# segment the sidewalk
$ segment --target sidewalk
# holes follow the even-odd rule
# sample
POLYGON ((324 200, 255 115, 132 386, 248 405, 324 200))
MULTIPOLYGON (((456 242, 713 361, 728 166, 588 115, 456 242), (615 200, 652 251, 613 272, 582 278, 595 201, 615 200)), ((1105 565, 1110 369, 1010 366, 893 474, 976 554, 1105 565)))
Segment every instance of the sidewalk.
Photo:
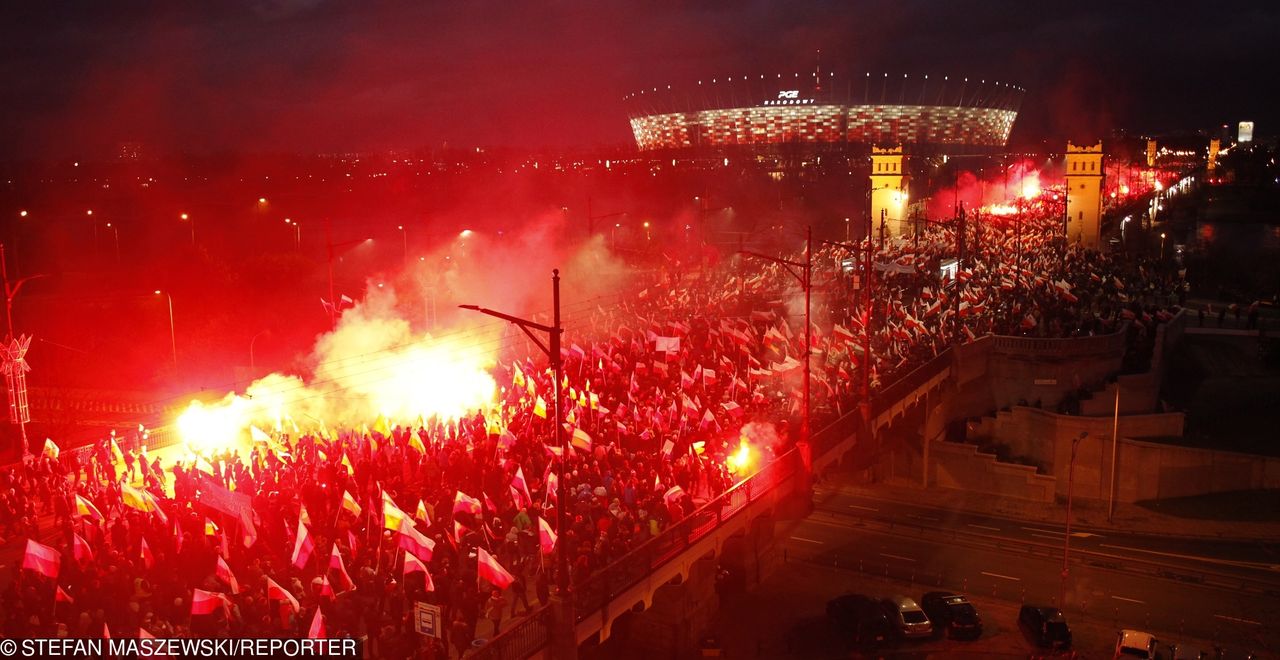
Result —
MULTIPOLYGON (((1259 521, 1193 518, 1172 515, 1133 504, 1116 502, 1113 520, 1107 521, 1107 502, 1077 499, 1072 504, 1072 527, 1081 529, 1112 530, 1146 535, 1248 542, 1280 542, 1280 518, 1274 521, 1259 521)), ((1025 521, 1061 524, 1065 519, 1065 506, 998 496, 991 494, 957 490, 934 486, 927 489, 891 481, 871 485, 851 483, 827 484, 846 493, 905 504, 930 506, 1025 521)))

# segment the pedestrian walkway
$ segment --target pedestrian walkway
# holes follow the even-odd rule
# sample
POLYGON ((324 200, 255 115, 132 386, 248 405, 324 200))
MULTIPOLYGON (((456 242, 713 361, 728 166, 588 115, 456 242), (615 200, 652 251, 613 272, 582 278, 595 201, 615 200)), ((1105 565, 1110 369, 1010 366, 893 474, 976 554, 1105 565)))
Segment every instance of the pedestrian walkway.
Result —
MULTIPOLYGON (((1209 538, 1226 541, 1280 541, 1280 517, 1273 521, 1237 520, 1224 510, 1222 517, 1209 519, 1178 516, 1134 504, 1117 503, 1111 521, 1107 517, 1107 502, 1076 499, 1072 507, 1072 528, 1112 529, 1130 533, 1187 538, 1209 538)), ((843 482, 838 489, 850 494, 914 505, 924 505, 991 516, 1046 523, 1062 523, 1065 519, 1064 507, 1015 498, 939 487, 922 488, 902 482, 891 482, 866 485, 843 482)))

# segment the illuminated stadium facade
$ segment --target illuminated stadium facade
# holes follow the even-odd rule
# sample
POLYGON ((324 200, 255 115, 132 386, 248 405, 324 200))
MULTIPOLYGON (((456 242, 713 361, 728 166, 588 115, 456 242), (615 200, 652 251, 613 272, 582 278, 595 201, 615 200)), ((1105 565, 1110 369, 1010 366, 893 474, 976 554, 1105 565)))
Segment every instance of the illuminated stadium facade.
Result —
POLYGON ((872 145, 903 145, 916 152, 967 153, 999 150, 1005 147, 1025 90, 1009 83, 942 76, 874 75, 842 79, 832 73, 742 76, 704 80, 680 87, 670 85, 642 90, 626 96, 633 135, 641 152, 737 150, 768 151, 796 144, 816 151, 866 148, 872 145))

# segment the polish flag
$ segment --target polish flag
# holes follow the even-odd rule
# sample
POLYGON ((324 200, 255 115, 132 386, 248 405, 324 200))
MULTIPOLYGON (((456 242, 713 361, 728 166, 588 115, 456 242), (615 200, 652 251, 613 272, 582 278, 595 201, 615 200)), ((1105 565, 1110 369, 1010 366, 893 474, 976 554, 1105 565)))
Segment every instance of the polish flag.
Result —
POLYGON ((87 561, 91 562, 95 559, 90 545, 81 537, 77 534, 73 533, 73 556, 76 561, 82 563, 87 561))
POLYGON ((291 557, 292 564, 297 568, 301 569, 305 567, 314 549, 314 542, 311 538, 305 526, 300 519, 298 525, 297 535, 295 541, 295 545, 291 557))
POLYGON ((326 638, 326 632, 324 618, 318 605, 309 627, 307 639, 322 639, 326 638))
POLYGON ((528 503, 532 502, 524 475, 523 476, 522 467, 518 467, 516 472, 512 480, 511 485, 524 495, 524 501, 528 503))
POLYGON ((350 590, 355 586, 347 571, 343 560, 339 552, 337 544, 332 545, 329 569, 331 572, 336 571, 339 578, 339 591, 345 592, 350 590))
POLYGON ((402 578, 407 584, 408 576, 417 572, 421 572, 424 579, 424 587, 425 591, 431 592, 435 591, 432 578, 424 563, 407 551, 404 555, 402 578))
POLYGON ((249 548, 253 546, 257 539, 256 527, 253 523, 250 513, 242 510, 240 516, 242 532, 243 537, 242 541, 245 548, 249 548))
POLYGON ((229 586, 232 594, 237 594, 240 592, 238 582, 223 558, 219 555, 216 560, 215 571, 215 575, 221 580, 229 586))
POLYGON ((552 553, 557 540, 557 536, 545 518, 539 517, 539 538, 541 551, 544 555, 552 553))
POLYGON ((267 596, 269 600, 277 600, 288 604, 295 614, 300 610, 300 605, 295 597, 290 592, 279 585, 269 577, 267 577, 267 596))
POLYGON ((477 568, 478 576, 500 589, 505 589, 514 581, 514 577, 501 566, 483 547, 477 549, 477 568))
POLYGON ((27 543, 23 561, 22 568, 32 570, 48 577, 56 579, 59 573, 61 558, 60 553, 53 548, 29 539, 27 543))
POLYGON ((477 499, 469 496, 460 491, 456 491, 454 507, 453 511, 455 515, 460 512, 467 512, 480 517, 482 508, 481 502, 477 499))
POLYGON ((55 602, 74 603, 74 599, 59 585, 56 590, 55 597, 55 602))
POLYGON ((424 561, 430 561, 433 554, 435 543, 430 539, 408 524, 401 526, 398 546, 403 549, 413 554, 424 561))
POLYGON ((191 615, 202 615, 211 614, 220 608, 226 609, 230 607, 228 600, 224 594, 202 590, 197 588, 193 591, 191 615))

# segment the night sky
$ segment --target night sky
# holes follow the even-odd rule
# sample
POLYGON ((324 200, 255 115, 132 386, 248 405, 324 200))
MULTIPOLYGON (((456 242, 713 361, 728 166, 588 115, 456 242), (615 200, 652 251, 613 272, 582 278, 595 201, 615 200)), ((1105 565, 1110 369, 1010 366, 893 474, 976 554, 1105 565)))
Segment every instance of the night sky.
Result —
POLYGON ((567 148, 631 144, 622 96, 641 87, 691 82, 703 77, 812 71, 820 48, 823 69, 842 74, 877 72, 968 76, 1014 82, 1029 89, 1012 140, 1017 144, 1092 138, 1117 127, 1147 130, 1202 128, 1253 118, 1261 135, 1273 134, 1280 116, 1270 99, 1279 60, 1280 11, 1275 3, 1040 3, 892 1, 832 3, 789 2, 629 3, 599 2, 417 2, 401 4, 307 0, 251 2, 160 2, 9 3, 0 24, 0 158, 85 157, 110 153, 119 141, 141 141, 150 152, 300 152, 474 145, 567 148))

